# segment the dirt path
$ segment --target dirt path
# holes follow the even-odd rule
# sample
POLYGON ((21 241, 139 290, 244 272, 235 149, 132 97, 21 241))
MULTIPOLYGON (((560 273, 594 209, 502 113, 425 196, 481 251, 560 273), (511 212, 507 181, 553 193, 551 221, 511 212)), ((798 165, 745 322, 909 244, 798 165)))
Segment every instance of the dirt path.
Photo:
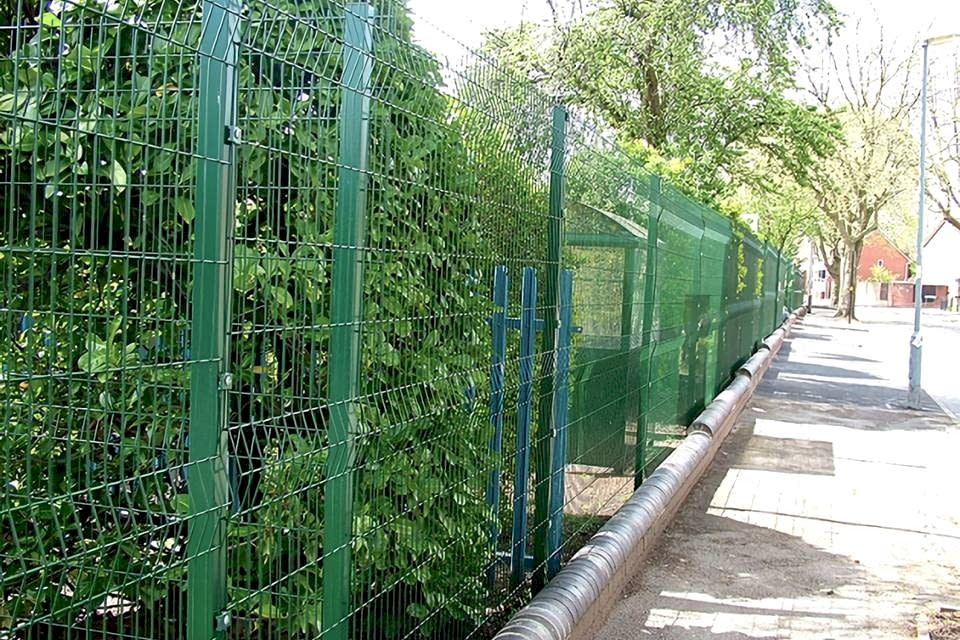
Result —
POLYGON ((905 376, 905 344, 881 325, 844 325, 816 314, 794 333, 714 463, 596 638, 606 640, 646 638, 723 639, 771 638, 884 640, 916 637, 915 614, 932 603, 960 602, 960 430, 930 401, 928 411, 913 412, 897 408, 904 395, 899 378, 905 376))

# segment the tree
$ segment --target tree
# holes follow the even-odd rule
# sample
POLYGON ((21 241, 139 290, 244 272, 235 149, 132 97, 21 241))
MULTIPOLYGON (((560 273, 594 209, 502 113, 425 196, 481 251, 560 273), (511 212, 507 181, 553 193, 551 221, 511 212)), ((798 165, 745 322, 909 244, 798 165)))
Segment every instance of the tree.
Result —
POLYGON ((737 216, 755 218, 755 226, 758 237, 769 242, 781 252, 792 253, 800 239, 814 233, 821 219, 812 191, 800 184, 779 165, 754 154, 751 171, 764 177, 763 181, 752 187, 741 187, 737 194, 723 203, 724 211, 737 216))
POLYGON ((803 183, 809 165, 828 151, 836 130, 828 117, 785 96, 793 89, 794 51, 806 45, 809 32, 833 28, 835 18, 832 7, 822 0, 749 3, 726 0, 664 1, 620 0, 609 3, 593 3, 581 16, 555 25, 547 32, 526 26, 498 34, 496 43, 532 79, 603 117, 627 141, 642 141, 664 157, 684 160, 685 178, 679 182, 690 195, 714 205, 743 185, 755 185, 763 180, 744 158, 751 149, 777 162, 803 183), (731 60, 732 50, 740 54, 731 60))
POLYGON ((839 233, 830 221, 821 218, 821 224, 817 225, 813 237, 815 249, 820 258, 824 262, 825 268, 835 285, 831 290, 831 305, 836 309, 839 304, 839 288, 841 269, 841 261, 843 242, 839 233))
POLYGON ((916 152, 910 124, 910 114, 917 101, 917 92, 911 80, 911 71, 916 57, 912 54, 898 59, 890 53, 881 33, 878 44, 865 52, 857 44, 829 49, 827 66, 809 69, 810 91, 826 112, 835 116, 842 126, 843 138, 833 153, 819 163, 810 173, 810 185, 815 194, 817 205, 824 217, 832 223, 841 241, 837 316, 852 320, 855 316, 857 267, 865 238, 877 228, 881 212, 910 205, 902 200, 913 188, 916 152))
POLYGON ((954 57, 947 76, 953 86, 938 87, 935 74, 930 83, 930 125, 928 129, 928 149, 930 156, 926 189, 933 209, 939 213, 947 222, 960 229, 960 58, 954 57))
POLYGON ((885 267, 880 265, 872 265, 870 271, 870 275, 869 280, 873 282, 882 283, 892 283, 895 279, 895 275, 885 267))

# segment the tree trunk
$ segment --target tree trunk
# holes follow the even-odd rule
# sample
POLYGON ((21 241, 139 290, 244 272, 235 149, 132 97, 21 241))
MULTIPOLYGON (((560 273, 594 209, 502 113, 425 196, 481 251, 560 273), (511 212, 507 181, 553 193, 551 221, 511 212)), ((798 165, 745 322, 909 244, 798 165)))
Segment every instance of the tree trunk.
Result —
POLYGON ((951 210, 947 209, 948 210, 943 211, 943 216, 946 221, 960 231, 960 218, 954 215, 951 210))
POLYGON ((834 285, 831 290, 831 306, 836 310, 839 306, 839 298, 841 283, 841 275, 840 260, 836 259, 833 262, 827 265, 827 270, 834 285))
POLYGON ((840 285, 837 290, 839 297, 835 317, 845 318, 849 323, 857 318, 855 313, 858 263, 862 252, 863 242, 859 241, 851 245, 844 245, 840 267, 840 285))

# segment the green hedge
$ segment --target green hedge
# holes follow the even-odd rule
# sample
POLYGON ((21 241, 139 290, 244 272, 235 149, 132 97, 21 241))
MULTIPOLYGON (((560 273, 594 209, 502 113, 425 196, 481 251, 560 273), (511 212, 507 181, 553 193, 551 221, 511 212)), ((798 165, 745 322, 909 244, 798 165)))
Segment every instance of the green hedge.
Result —
MULTIPOLYGON (((182 632, 186 559, 191 270, 196 160, 199 6, 153 0, 108 4, 85 0, 20 24, 0 65, 0 198, 11 214, 0 230, 0 281, 6 292, 0 332, 0 398, 7 427, 0 435, 3 465, 0 627, 120 628, 149 636, 182 632), (120 600, 120 616, 102 611, 120 600)), ((362 426, 358 441, 353 588, 358 620, 378 618, 376 635, 439 635, 459 621, 471 628, 483 619, 489 595, 482 581, 489 556, 484 489, 490 465, 486 390, 490 278, 494 264, 541 259, 540 235, 522 232, 546 201, 518 138, 474 106, 444 96, 439 63, 411 43, 410 22, 402 2, 380 2, 372 111, 368 218, 371 249, 366 270, 362 426)), ((330 253, 336 174, 340 9, 330 1, 255 3, 244 18, 245 49, 239 67, 241 129, 232 287, 231 370, 236 378, 228 399, 233 514, 228 526, 230 607, 244 630, 315 636, 321 599, 330 253)))

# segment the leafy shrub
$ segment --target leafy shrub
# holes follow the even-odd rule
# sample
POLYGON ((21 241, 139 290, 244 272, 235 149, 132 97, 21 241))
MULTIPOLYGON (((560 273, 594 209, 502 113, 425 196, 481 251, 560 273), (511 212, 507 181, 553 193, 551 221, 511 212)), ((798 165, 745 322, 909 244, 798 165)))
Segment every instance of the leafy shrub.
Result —
POLYGON ((879 265, 873 265, 871 267, 869 280, 873 282, 884 283, 888 283, 893 282, 896 278, 895 274, 883 266, 879 265))
MULTIPOLYGON (((0 332, 0 394, 8 427, 0 436, 4 462, 0 567, 5 578, 0 623, 103 626, 107 608, 148 634, 165 624, 182 625, 186 558, 191 271, 196 159, 198 5, 155 1, 113 4, 80 0, 4 31, 12 56, 0 60, 0 196, 11 214, 0 230, 0 277, 7 291, 0 332)), ((376 615, 381 634, 438 634, 455 621, 477 622, 483 614, 488 512, 484 499, 490 433, 484 403, 471 401, 483 387, 489 351, 486 324, 491 268, 499 262, 541 259, 535 232, 516 242, 544 201, 530 177, 516 177, 523 161, 509 151, 517 142, 467 108, 457 113, 437 88, 442 82, 438 63, 410 42, 410 21, 401 2, 378 2, 377 61, 372 110, 361 422, 358 444, 353 587, 360 620, 376 615)), ((239 147, 238 198, 233 242, 231 368, 236 380, 228 404, 232 515, 227 528, 230 609, 246 628, 314 636, 320 622, 331 237, 336 174, 340 10, 334 3, 282 1, 269 8, 256 2, 245 19, 245 49, 239 66, 240 120, 247 142, 239 147)))

